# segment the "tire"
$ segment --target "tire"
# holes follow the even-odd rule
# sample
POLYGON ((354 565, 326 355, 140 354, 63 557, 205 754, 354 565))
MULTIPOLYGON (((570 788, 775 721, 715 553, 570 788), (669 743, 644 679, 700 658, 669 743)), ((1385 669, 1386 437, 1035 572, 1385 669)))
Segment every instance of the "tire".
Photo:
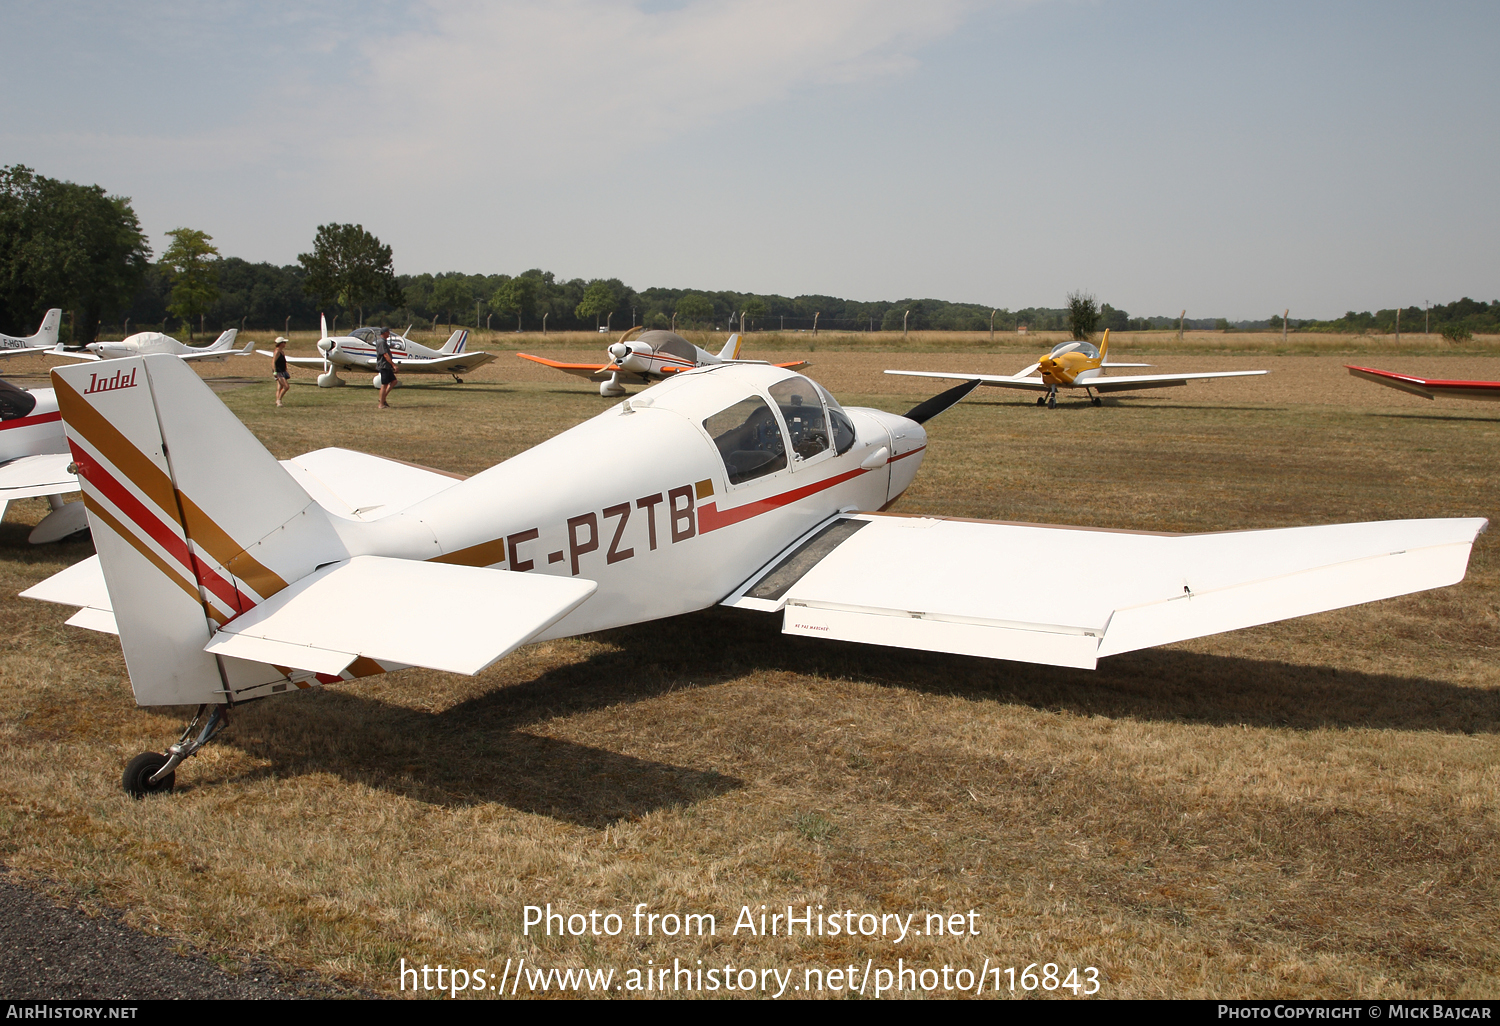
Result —
POLYGON ((168 762, 168 757, 160 753, 150 752, 138 755, 130 761, 124 772, 122 783, 125 791, 134 798, 139 799, 151 794, 164 793, 172 789, 175 782, 175 770, 162 779, 153 783, 149 778, 168 762))

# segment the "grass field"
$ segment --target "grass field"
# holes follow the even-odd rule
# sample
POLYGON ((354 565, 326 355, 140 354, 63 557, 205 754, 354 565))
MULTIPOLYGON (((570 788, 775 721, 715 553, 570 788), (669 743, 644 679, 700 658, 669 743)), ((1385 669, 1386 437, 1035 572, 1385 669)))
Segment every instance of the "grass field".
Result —
MULTIPOLYGON (((524 649, 475 679, 418 670, 245 706, 227 736, 184 767, 171 797, 133 803, 118 788, 124 761, 175 738, 185 711, 136 709, 115 639, 63 626, 66 610, 13 598, 17 591, 91 552, 87 544, 31 549, 24 536, 46 506, 17 502, 0 528, 0 860, 64 898, 121 909, 130 921, 236 964, 248 953, 395 994, 399 960, 500 971, 511 958, 538 968, 671 966, 793 969, 908 965, 1097 967, 1103 996, 1496 996, 1500 991, 1500 605, 1496 531, 1479 538, 1466 582, 1457 587, 1108 659, 1093 673, 783 637, 779 618, 720 609, 524 649), (732 935, 742 905, 890 913, 977 913, 978 936, 890 939, 732 935), (549 903, 565 912, 618 912, 627 924, 620 937, 522 937, 523 906, 549 903), (639 902, 655 912, 716 914, 715 937, 634 937, 629 914, 639 902)), ((1446 377, 1500 379, 1496 340, 1476 340, 1469 352, 1354 337, 1284 352, 1276 336, 1120 336, 1161 370, 1269 368, 1272 374, 1043 411, 1027 396, 984 390, 931 423, 931 450, 898 511, 1156 530, 1213 530, 1420 516, 1493 516, 1500 508, 1500 407, 1425 401, 1348 377, 1344 361, 1446 377)), ((300 373, 287 409, 274 410, 262 357, 209 367, 226 402, 279 457, 334 444, 471 474, 591 416, 606 405, 587 384, 505 356, 459 385, 410 381, 381 413, 368 386, 319 391, 300 373)), ((884 366, 1013 372, 1036 356, 1036 341, 837 339, 794 335, 744 355, 799 354, 844 403, 903 411, 943 385, 882 375, 884 366)), ((602 339, 498 335, 480 346, 585 357, 602 339)), ((369 616, 394 621, 423 615, 395 594, 370 596, 369 616)), ((1062 575, 1087 589, 1089 570, 1039 556, 1021 575, 1062 575)))

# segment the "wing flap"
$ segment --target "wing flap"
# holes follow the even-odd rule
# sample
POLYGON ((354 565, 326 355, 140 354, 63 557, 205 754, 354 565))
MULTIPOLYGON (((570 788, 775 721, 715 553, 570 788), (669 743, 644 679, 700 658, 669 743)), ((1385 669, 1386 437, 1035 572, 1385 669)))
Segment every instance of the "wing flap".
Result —
POLYGON ((585 601, 598 587, 593 581, 373 556, 357 556, 316 571, 221 627, 203 648, 209 653, 336 674, 358 657, 474 675, 534 637, 585 601), (380 597, 399 598, 401 609, 420 608, 423 616, 396 622, 395 603, 380 603, 380 597))
POLYGON ((841 519, 866 525, 835 538, 836 525, 825 525, 774 560, 726 600, 726 604, 769 610, 783 607, 785 633, 1068 666, 1091 667, 1104 656, 1452 584, 1462 581, 1473 540, 1488 524, 1483 519, 1415 520, 1198 535, 1170 535, 858 513, 841 519))

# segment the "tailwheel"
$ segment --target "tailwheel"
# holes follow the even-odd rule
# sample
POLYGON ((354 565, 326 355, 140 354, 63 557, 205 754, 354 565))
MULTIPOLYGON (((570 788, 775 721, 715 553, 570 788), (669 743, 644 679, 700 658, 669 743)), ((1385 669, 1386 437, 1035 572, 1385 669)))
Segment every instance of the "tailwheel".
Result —
POLYGON ((171 790, 175 783, 175 769, 184 760, 195 754, 219 735, 229 722, 227 705, 215 704, 196 737, 191 736, 210 707, 206 704, 200 706, 193 719, 184 730, 180 738, 163 753, 148 752, 138 755, 127 765, 122 781, 124 790, 134 798, 139 799, 149 794, 163 793, 171 790))
POLYGON ((151 779, 169 763, 169 757, 163 753, 147 752, 138 755, 130 761, 123 774, 123 787, 132 798, 141 799, 148 795, 168 792, 173 788, 175 781, 175 770, 169 772, 157 779, 151 779))

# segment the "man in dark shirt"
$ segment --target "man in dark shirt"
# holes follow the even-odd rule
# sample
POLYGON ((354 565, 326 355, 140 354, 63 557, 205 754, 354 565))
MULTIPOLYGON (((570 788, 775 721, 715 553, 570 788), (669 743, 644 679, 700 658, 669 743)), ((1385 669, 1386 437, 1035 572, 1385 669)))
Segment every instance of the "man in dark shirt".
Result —
POLYGON ((387 399, 390 390, 396 382, 396 371, 389 342, 390 332, 388 328, 383 328, 375 340, 374 344, 376 364, 380 379, 378 409, 390 409, 387 399))

